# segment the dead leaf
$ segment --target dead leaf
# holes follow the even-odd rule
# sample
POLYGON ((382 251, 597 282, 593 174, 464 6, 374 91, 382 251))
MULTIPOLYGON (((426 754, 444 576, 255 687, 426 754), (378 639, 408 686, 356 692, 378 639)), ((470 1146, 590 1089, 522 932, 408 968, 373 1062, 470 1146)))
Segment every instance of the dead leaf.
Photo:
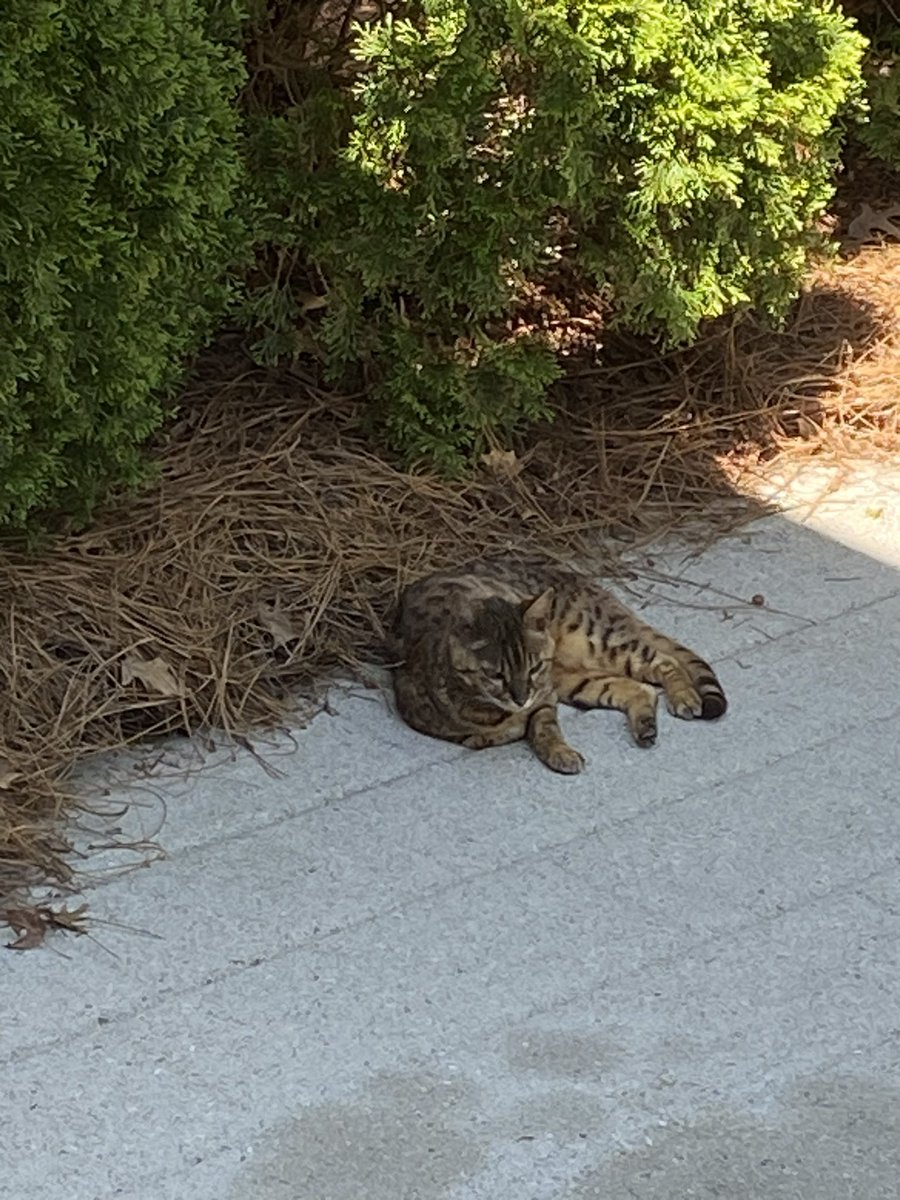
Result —
POLYGON ((848 227, 848 234, 851 239, 859 241, 872 241, 874 233, 879 232, 900 239, 900 225, 895 224, 893 218, 900 218, 900 206, 891 206, 884 209, 876 210, 867 204, 863 204, 859 213, 850 223, 848 227))
POLYGON ((129 654, 122 662, 122 684, 126 685, 136 680, 141 683, 150 691, 165 697, 177 697, 182 695, 182 689, 171 668, 162 658, 157 656, 151 660, 144 660, 133 654, 129 654))
POLYGON ((0 910, 0 919, 6 922, 17 936, 13 942, 7 943, 7 948, 20 951, 37 948, 43 944, 48 930, 60 929, 77 934, 86 934, 86 922, 87 904, 70 911, 65 905, 57 910, 43 905, 0 910))
POLYGON ((818 437, 821 432, 820 426, 814 421, 802 413, 797 413, 796 420, 797 431, 800 437, 809 440, 818 437))
POLYGON ((6 756, 0 756, 0 790, 9 790, 13 784, 22 778, 22 773, 14 768, 6 756))
POLYGON ((7 948, 15 950, 26 950, 39 947, 43 943, 48 926, 39 908, 21 908, 19 909, 8 909, 0 913, 0 918, 6 921, 17 936, 13 942, 7 943, 7 948))
POLYGON ((496 475, 508 478, 514 478, 519 475, 524 468, 524 464, 512 450, 493 449, 487 453, 481 456, 481 462, 496 475))
POLYGON ((56 910, 47 910, 48 916, 47 923, 52 927, 62 929, 79 934, 86 933, 87 913, 87 905, 84 904, 70 911, 65 905, 56 910))
POLYGON ((300 636, 283 613, 280 600, 273 603, 260 602, 257 608, 257 615, 261 625, 271 635, 275 649, 286 646, 291 642, 297 640, 300 636))
POLYGON ((303 314, 327 307, 329 300, 327 296, 321 296, 314 293, 306 292, 300 292, 298 297, 300 301, 300 309, 303 314))
MULTIPOLYGON (((877 520, 883 517, 885 509, 883 504, 882 506, 874 506, 866 508, 865 514, 869 519, 877 520)), ((0 786, 2 786, 2 782, 0 782, 0 786)))

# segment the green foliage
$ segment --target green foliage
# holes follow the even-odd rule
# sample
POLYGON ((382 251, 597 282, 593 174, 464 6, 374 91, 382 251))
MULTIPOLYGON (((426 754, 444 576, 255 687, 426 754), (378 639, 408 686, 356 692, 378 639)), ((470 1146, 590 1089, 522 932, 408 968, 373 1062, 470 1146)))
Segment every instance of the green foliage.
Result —
POLYGON ((413 458, 425 454, 457 466, 480 445, 485 431, 539 414, 555 362, 540 337, 502 336, 525 281, 539 281, 563 253, 560 228, 574 245, 578 265, 611 300, 616 320, 671 341, 692 337, 702 320, 746 304, 775 315, 785 312, 817 238, 813 224, 828 202, 840 135, 834 119, 857 92, 862 39, 824 0, 421 0, 363 29, 354 52, 362 68, 352 95, 309 75, 305 92, 283 115, 260 119, 252 128, 251 161, 267 237, 281 247, 278 273, 252 297, 248 319, 262 327, 261 354, 315 349, 335 374, 361 363, 380 398, 392 442, 413 458), (326 307, 312 309, 286 265, 295 256, 314 265, 312 289, 326 295, 326 307))
POLYGON ((442 345, 430 345, 420 330, 397 320, 383 332, 380 348, 383 374, 375 396, 381 400, 387 437, 412 460, 428 459, 448 475, 462 467, 462 452, 481 445, 480 439, 489 429, 512 430, 521 424, 549 414, 545 399, 547 388, 560 374, 554 356, 535 342, 522 338, 498 342, 482 336, 466 349, 448 353, 442 345))
POLYGON ((155 0, 4 0, 0 19, 0 523, 22 524, 32 512, 57 504, 81 516, 112 482, 135 483, 144 471, 139 445, 159 426, 164 414, 164 393, 178 372, 180 362, 221 314, 229 294, 224 282, 225 266, 238 257, 244 230, 231 214, 241 173, 233 98, 241 78, 237 53, 211 41, 206 27, 235 32, 236 7, 227 1, 155 0))
POLYGON ((873 12, 861 14, 860 26, 870 42, 866 56, 864 70, 868 118, 858 129, 858 137, 868 151, 900 170, 900 23, 895 10, 879 4, 873 12))

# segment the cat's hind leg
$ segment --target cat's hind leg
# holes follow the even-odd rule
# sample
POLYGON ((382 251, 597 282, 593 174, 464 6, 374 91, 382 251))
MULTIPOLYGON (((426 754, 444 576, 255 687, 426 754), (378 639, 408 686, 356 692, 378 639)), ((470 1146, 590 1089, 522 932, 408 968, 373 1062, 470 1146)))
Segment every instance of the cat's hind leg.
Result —
POLYGON ((634 677, 662 687, 671 713, 683 719, 716 719, 725 713, 727 706, 725 694, 712 668, 707 662, 679 643, 658 637, 648 645, 651 652, 634 657, 631 666, 634 677))
POLYGON ((460 744, 470 749, 478 750, 507 745, 521 739, 525 736, 525 722, 509 722, 496 729, 485 729, 467 735, 461 739, 460 744))

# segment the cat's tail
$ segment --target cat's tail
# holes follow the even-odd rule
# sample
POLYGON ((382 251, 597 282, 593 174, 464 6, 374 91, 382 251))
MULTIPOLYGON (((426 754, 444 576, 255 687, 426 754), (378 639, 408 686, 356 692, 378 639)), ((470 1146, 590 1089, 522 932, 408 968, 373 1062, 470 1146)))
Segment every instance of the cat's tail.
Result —
POLYGON ((700 697, 702 706, 700 718, 706 720, 716 719, 724 715, 727 710, 728 702, 722 686, 711 665, 703 659, 690 653, 688 663, 690 677, 700 697))

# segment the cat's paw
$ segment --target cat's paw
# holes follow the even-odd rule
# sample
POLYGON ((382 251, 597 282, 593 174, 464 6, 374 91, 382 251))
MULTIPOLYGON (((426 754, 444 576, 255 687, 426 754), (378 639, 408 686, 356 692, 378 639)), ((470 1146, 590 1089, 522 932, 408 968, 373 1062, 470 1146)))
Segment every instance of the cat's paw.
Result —
POLYGON ((685 687, 666 695, 666 701, 669 711, 672 715, 681 719, 690 720, 702 716, 703 704, 699 693, 692 688, 685 687))
POLYGON ((543 757, 544 763, 551 769, 559 773, 568 774, 578 774, 584 769, 585 761, 582 755, 577 751, 563 743, 548 750, 543 757))
POLYGON ((654 745, 657 739, 657 724, 655 714, 649 713, 638 716, 631 726, 632 735, 637 745, 643 748, 648 748, 654 745))
POLYGON ((474 750, 482 750, 496 745, 496 742, 489 735, 475 734, 464 738, 461 743, 465 747, 474 750))

